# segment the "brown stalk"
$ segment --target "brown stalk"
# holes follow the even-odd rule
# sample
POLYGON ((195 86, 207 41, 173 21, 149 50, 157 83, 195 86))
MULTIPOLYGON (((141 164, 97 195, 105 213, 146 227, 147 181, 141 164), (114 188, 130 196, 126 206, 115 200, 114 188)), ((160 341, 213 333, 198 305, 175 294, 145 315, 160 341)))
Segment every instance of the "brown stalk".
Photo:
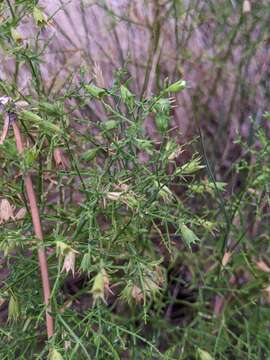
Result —
MULTIPOLYGON (((27 173, 24 178, 25 185, 27 194, 29 200, 30 208, 34 230, 36 237, 40 240, 41 244, 38 250, 38 254, 39 264, 41 274, 44 300, 46 307, 46 322, 47 332, 48 338, 52 337, 54 333, 53 319, 50 313, 51 308, 49 303, 50 301, 50 286, 49 281, 47 261, 46 254, 44 247, 42 244, 43 240, 43 236, 40 218, 35 194, 32 181, 30 174, 27 173)), ((17 149, 20 154, 24 152, 24 146, 20 130, 16 120, 16 115, 12 113, 12 119, 11 124, 13 128, 17 149)))

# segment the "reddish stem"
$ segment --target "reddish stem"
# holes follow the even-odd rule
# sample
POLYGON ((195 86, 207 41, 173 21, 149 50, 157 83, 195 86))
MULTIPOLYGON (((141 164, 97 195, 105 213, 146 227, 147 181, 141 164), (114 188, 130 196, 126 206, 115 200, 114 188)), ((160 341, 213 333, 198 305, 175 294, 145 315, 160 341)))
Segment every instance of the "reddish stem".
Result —
MULTIPOLYGON (((49 339, 54 333, 53 319, 50 313, 51 308, 49 303, 50 301, 50 286, 49 281, 47 261, 46 254, 44 247, 41 245, 38 250, 38 255, 42 281, 44 300, 46 307, 46 318, 47 334, 49 339)), ((38 239, 43 243, 43 235, 41 225, 40 217, 35 194, 31 177, 29 174, 26 174, 24 178, 25 185, 27 194, 29 201, 32 219, 35 234, 38 239)), ((19 127, 15 119, 12 122, 17 148, 19 153, 23 153, 24 147, 19 127)))

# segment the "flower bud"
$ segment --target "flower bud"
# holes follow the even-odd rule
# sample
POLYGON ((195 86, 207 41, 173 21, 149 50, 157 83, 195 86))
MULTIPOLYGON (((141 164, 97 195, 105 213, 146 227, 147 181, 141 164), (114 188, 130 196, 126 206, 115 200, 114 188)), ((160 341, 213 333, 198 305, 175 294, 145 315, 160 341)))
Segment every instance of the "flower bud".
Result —
POLYGON ((91 161, 95 159, 100 149, 99 147, 95 147, 97 148, 92 148, 88 150, 82 154, 82 159, 86 161, 91 161))
POLYGON ((43 119, 38 115, 30 111, 24 110, 20 112, 20 117, 24 120, 34 124, 35 125, 36 125, 45 131, 49 134, 62 133, 61 129, 56 125, 49 121, 46 121, 43 119))
POLYGON ((199 238, 197 237, 195 233, 184 224, 181 224, 180 227, 180 231, 184 241, 189 246, 196 243, 200 242, 199 238))
POLYGON ((201 360, 214 360, 214 358, 206 351, 199 348, 197 350, 198 359, 201 360))
POLYGON ((62 271, 63 272, 69 273, 70 270, 74 278, 75 272, 75 267, 76 257, 76 253, 75 251, 71 249, 65 256, 62 271))
POLYGON ((170 93, 176 93, 182 91, 186 86, 186 81, 184 80, 178 80, 178 81, 168 86, 164 91, 164 92, 168 93, 172 92, 170 93))
POLYGON ((95 276, 94 281, 92 288, 90 292, 92 293, 94 302, 94 306, 98 299, 101 299, 106 305, 105 294, 105 290, 109 290, 109 279, 105 269, 103 269, 95 276))
POLYGON ((106 90, 102 88, 100 88, 92 84, 91 85, 87 84, 85 85, 84 86, 85 90, 93 97, 99 99, 103 97, 106 93, 106 90))
POLYGON ((132 108, 134 105, 134 95, 130 92, 128 88, 123 85, 121 85, 120 90, 120 95, 123 102, 130 108, 132 108))
POLYGON ((12 294, 9 301, 8 310, 8 321, 12 321, 12 320, 16 321, 19 317, 20 314, 19 305, 17 298, 13 295, 12 294))
POLYGON ((46 15, 44 13, 39 7, 35 6, 33 9, 33 16, 36 23, 38 27, 43 27, 48 23, 48 19, 46 15))
POLYGON ((49 354, 47 359, 50 360, 63 360, 63 358, 61 354, 59 353, 57 349, 54 348, 50 350, 49 354))
POLYGON ((178 169, 176 171, 174 175, 176 176, 179 175, 189 175, 194 173, 205 167, 204 165, 200 165, 200 158, 198 157, 196 158, 194 158, 190 161, 182 166, 178 169))
POLYGON ((11 28, 11 36, 13 40, 17 43, 21 43, 23 41, 23 37, 22 36, 18 30, 14 28, 11 28))

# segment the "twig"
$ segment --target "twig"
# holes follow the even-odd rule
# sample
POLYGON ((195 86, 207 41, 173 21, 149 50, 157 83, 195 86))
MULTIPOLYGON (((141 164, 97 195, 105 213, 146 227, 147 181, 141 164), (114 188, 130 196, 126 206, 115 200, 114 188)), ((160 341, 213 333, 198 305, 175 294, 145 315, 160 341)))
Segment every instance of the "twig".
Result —
MULTIPOLYGON (((50 304, 50 288, 47 262, 46 253, 42 243, 43 241, 43 236, 40 218, 35 194, 31 177, 29 173, 26 173, 24 177, 24 181, 27 194, 30 206, 30 208, 34 230, 36 236, 40 241, 42 246, 39 246, 38 253, 39 265, 41 274, 44 300, 46 307, 46 322, 47 332, 48 338, 52 337, 54 333, 53 319, 49 312, 51 311, 50 304)), ((24 146, 21 134, 19 127, 17 123, 17 117, 15 113, 10 112, 5 114, 5 127, 4 132, 1 138, 2 143, 7 135, 8 127, 12 126, 18 152, 21 155, 24 151, 24 146)), ((3 107, 4 103, 0 102, 1 108, 3 107)), ((5 98, 5 103, 9 99, 5 98)))
MULTIPOLYGON (((49 314, 50 310, 50 288, 48 272, 47 260, 45 250, 43 246, 40 246, 38 250, 38 255, 41 274, 42 282, 43 289, 44 301, 46 305, 46 320, 47 332, 48 338, 52 337, 54 332, 53 325, 53 317, 49 314)), ((27 194, 29 200, 32 219, 33 224, 35 233, 37 238, 43 243, 43 235, 42 231, 40 218, 35 194, 32 181, 30 174, 27 173, 24 178, 25 185, 27 194)), ((15 114, 12 114, 12 119, 11 124, 13 128, 17 149, 20 154, 24 152, 24 147, 19 127, 17 123, 17 119, 15 114)))

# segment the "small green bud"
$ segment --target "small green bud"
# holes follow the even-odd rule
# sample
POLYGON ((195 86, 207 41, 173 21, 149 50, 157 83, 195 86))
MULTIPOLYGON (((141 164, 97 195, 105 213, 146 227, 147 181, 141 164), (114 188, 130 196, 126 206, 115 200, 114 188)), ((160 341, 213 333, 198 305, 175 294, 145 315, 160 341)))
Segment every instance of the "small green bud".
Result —
POLYGON ((17 43, 21 43, 23 41, 23 37, 22 36, 18 30, 14 28, 11 28, 11 36, 13 40, 17 43))
POLYGON ((62 133, 61 129, 56 125, 50 122, 43 119, 38 115, 30 111, 24 110, 20 112, 20 116, 24 121, 28 121, 39 127, 45 131, 49 134, 62 133))
POLYGON ((98 146, 97 148, 93 148, 88 150, 82 154, 82 159, 86 161, 92 161, 97 155, 100 149, 98 146))
POLYGON ((214 358, 206 351, 199 348, 197 350, 197 355, 199 356, 197 356, 199 360, 214 360, 214 358))
POLYGON ((90 85, 85 84, 87 85, 84 85, 85 90, 92 96, 95 98, 99 99, 103 97, 105 94, 106 96, 106 90, 98 87, 92 84, 90 85))
POLYGON ((200 242, 199 238, 197 237, 195 233, 184 224, 180 224, 180 231, 184 241, 189 246, 196 243, 200 242))
POLYGON ((90 292, 93 294, 94 305, 98 299, 100 299, 105 303, 106 303, 105 298, 105 282, 104 271, 103 269, 95 276, 94 281, 92 288, 90 292))
POLYGON ((194 158, 190 161, 182 166, 178 169, 176 171, 174 175, 176 176, 181 175, 189 175, 194 173, 205 167, 204 165, 200 165, 200 158, 198 157, 196 158, 194 158))
POLYGON ((61 354, 54 348, 50 350, 48 356, 48 358, 46 359, 51 360, 63 360, 63 358, 61 354))
POLYGON ((153 106, 153 110, 156 112, 160 112, 164 113, 169 114, 171 110, 171 100, 166 98, 162 98, 158 100, 157 100, 153 106))
POLYGON ((178 81, 168 86, 164 91, 166 93, 176 93, 182 91, 186 86, 186 81, 184 80, 178 80, 178 81))
POLYGON ((14 295, 11 295, 9 302, 8 311, 8 321, 12 321, 12 320, 16 321, 19 317, 20 314, 19 305, 17 298, 16 299, 14 295))
POLYGON ((163 113, 157 113, 155 117, 155 123, 157 128, 159 132, 163 133, 167 131, 169 127, 170 121, 170 116, 167 115, 163 113))
POLYGON ((104 131, 109 131, 114 129, 117 128, 118 124, 118 121, 114 120, 109 120, 103 123, 102 124, 103 129, 104 127, 104 131))
POLYGON ((33 9, 33 16, 35 21, 37 25, 38 26, 43 27, 48 23, 48 19, 46 15, 44 13, 39 7, 35 6, 33 9))
POLYGON ((134 95, 130 92, 128 88, 123 85, 121 85, 120 90, 120 95, 123 102, 130 108, 132 108, 134 105, 134 95))
POLYGON ((59 106, 58 108, 57 104, 52 104, 48 102, 41 102, 38 104, 40 111, 47 113, 49 115, 59 115, 60 111, 59 110, 59 106))

